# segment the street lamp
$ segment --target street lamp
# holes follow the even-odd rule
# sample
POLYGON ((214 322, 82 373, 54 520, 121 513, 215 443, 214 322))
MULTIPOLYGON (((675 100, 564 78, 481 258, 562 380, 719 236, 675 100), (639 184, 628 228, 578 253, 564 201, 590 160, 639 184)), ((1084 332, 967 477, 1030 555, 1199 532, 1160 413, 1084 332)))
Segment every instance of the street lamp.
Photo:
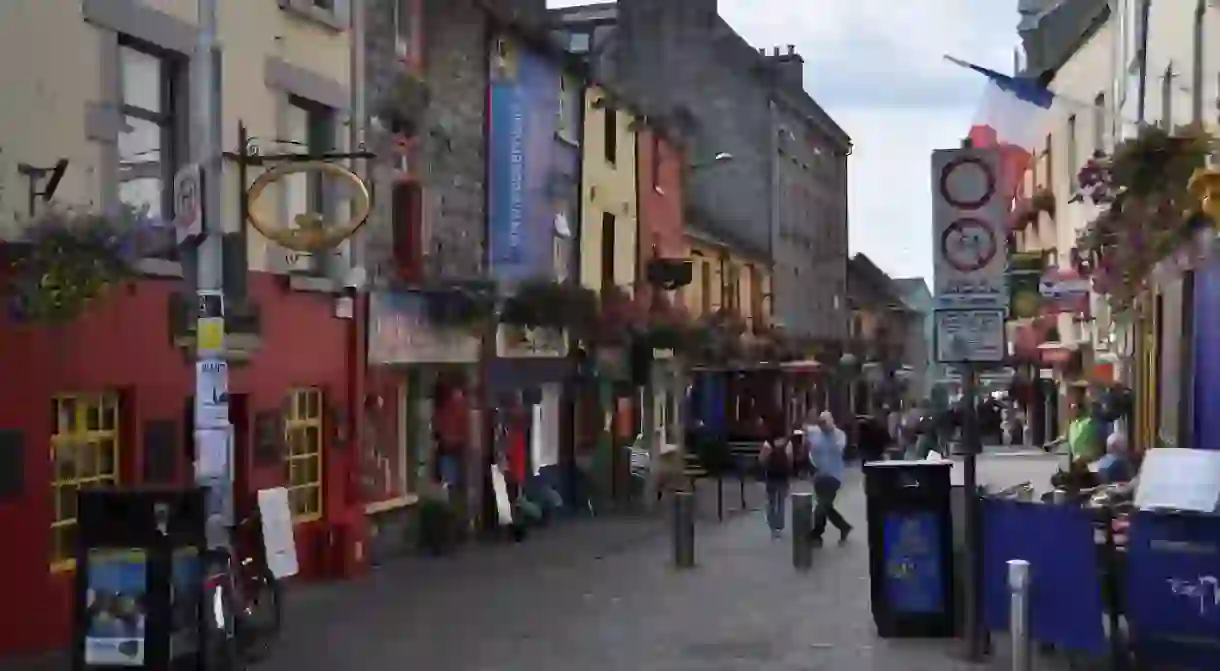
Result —
POLYGON ((733 154, 726 152, 718 152, 710 160, 694 163, 688 165, 688 172, 693 172, 707 167, 734 160, 733 154))

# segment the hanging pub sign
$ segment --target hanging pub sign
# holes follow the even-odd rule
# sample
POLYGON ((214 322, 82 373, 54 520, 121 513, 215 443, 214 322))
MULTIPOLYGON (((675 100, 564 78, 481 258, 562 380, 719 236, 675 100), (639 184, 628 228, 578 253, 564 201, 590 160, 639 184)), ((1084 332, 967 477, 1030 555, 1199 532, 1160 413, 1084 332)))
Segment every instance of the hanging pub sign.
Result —
POLYGON ((316 253, 333 249, 356 233, 368 219, 371 207, 370 191, 364 180, 347 168, 336 163, 319 160, 286 163, 268 170, 255 179, 246 193, 247 203, 251 205, 259 198, 267 187, 293 174, 314 173, 330 176, 348 184, 354 196, 351 216, 347 222, 340 225, 332 225, 315 213, 304 213, 296 215, 293 222, 294 226, 276 225, 267 221, 255 212, 255 208, 248 206, 247 221, 261 234, 268 239, 289 250, 306 253, 316 253))

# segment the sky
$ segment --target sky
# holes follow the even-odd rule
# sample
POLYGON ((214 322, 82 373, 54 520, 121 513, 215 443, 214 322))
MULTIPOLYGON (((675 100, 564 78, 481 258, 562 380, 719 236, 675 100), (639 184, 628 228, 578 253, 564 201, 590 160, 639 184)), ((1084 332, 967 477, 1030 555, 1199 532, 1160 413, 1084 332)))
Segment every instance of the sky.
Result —
MULTIPOLYGON (((849 160, 849 226, 852 252, 862 252, 893 277, 932 277, 930 155, 933 149, 958 147, 974 118, 985 83, 980 76, 942 60, 945 54, 1007 73, 1012 70, 1013 50, 1017 45, 1017 0, 798 0, 718 0, 719 14, 755 47, 794 46, 806 61, 805 88, 853 139, 855 149, 849 160)), ((588 4, 580 0, 547 0, 552 7, 588 4)))

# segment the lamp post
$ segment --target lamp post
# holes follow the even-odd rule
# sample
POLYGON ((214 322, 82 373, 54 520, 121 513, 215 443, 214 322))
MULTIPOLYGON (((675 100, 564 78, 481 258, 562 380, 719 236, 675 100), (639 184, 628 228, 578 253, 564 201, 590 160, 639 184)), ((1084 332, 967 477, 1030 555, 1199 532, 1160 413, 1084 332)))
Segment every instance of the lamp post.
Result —
POLYGON ((848 385, 848 430, 852 445, 857 445, 858 437, 858 428, 854 419, 855 415, 856 395, 856 384, 860 370, 860 363, 858 357, 850 352, 845 352, 838 361, 838 368, 841 379, 848 385))

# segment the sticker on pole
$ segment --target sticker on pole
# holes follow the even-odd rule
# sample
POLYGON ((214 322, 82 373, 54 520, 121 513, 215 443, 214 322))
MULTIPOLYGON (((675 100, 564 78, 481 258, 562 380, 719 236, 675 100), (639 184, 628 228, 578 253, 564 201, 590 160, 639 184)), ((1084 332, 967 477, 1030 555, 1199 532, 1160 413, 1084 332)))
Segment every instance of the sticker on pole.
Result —
POLYGON ((999 192, 1000 156, 997 150, 956 149, 933 151, 932 162, 934 278, 936 306, 943 309, 1001 309, 1007 307, 1009 300, 1006 281, 1006 203, 999 192))
POLYGON ((1001 363, 1006 355, 1005 320, 1006 314, 1004 309, 943 310, 935 310, 935 339, 936 359, 938 363, 1001 363))
POLYGON ((174 175, 173 192, 173 223, 178 244, 182 244, 201 237, 203 232, 203 173, 199 164, 195 163, 182 168, 174 175))

